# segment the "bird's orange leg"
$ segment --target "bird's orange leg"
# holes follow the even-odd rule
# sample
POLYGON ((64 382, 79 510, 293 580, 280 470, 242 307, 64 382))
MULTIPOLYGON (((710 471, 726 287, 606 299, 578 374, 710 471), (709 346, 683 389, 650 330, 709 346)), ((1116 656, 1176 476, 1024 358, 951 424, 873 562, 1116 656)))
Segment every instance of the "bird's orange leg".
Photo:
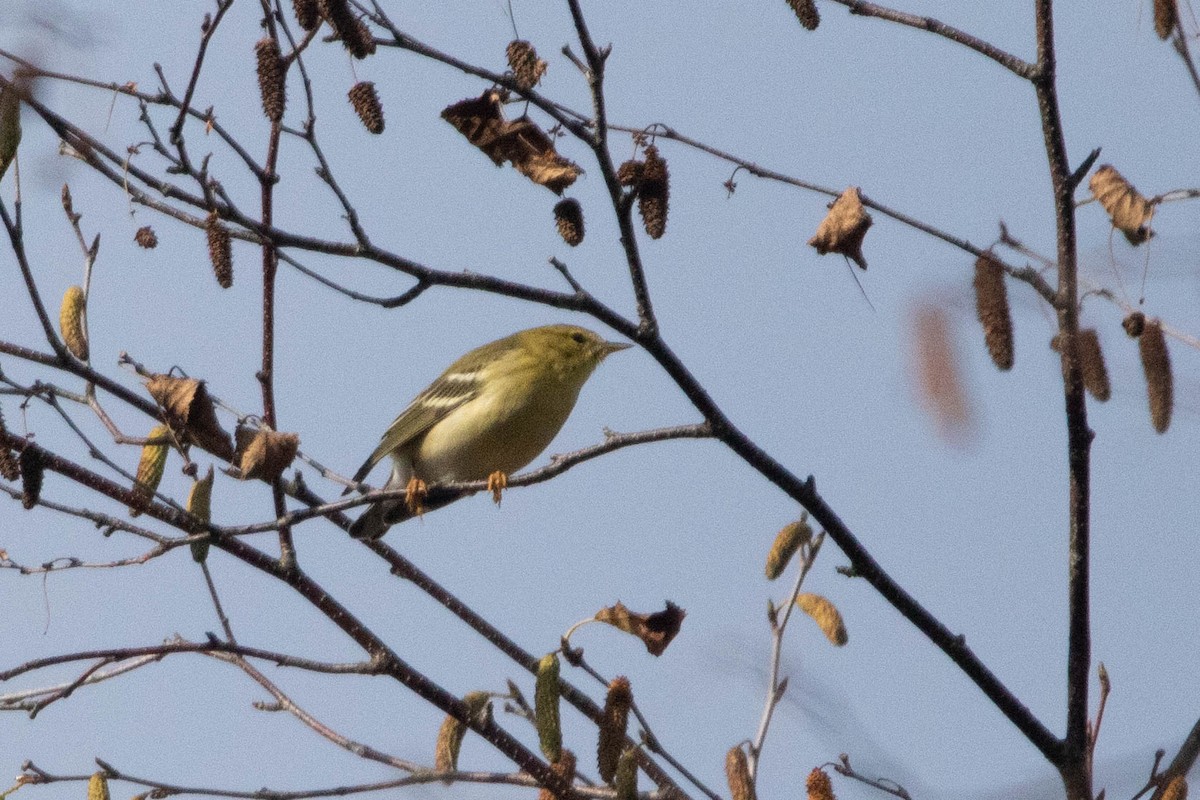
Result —
POLYGON ((495 471, 488 476, 487 484, 487 488, 491 493, 495 504, 500 505, 503 491, 507 487, 508 481, 507 474, 501 471, 495 471))
POLYGON ((408 510, 413 516, 422 516, 425 510, 423 502, 427 494, 427 485, 424 481, 417 477, 413 476, 406 486, 406 496, 405 503, 408 510))

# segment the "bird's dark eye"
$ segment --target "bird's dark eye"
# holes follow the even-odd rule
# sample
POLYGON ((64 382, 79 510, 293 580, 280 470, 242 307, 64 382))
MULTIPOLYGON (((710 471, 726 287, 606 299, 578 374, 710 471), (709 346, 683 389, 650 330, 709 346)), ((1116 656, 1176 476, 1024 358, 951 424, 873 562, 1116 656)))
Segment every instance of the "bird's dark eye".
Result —
POLYGON ((582 345, 586 341, 585 337, 582 333, 578 332, 571 333, 571 338, 577 343, 582 345))

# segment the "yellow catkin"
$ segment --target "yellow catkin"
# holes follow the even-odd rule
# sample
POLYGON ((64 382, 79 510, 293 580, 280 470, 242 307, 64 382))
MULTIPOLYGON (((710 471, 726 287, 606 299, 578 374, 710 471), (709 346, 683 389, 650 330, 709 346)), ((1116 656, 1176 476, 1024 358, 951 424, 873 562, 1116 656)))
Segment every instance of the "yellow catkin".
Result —
POLYGON ((1183 775, 1176 775, 1166 786, 1161 796, 1162 800, 1187 800, 1188 792, 1188 785, 1186 779, 1183 775))
POLYGON ((842 616, 834 604, 822 595, 808 593, 801 593, 796 600, 797 606, 812 618, 831 642, 837 646, 844 646, 848 640, 848 636, 842 616))
MULTIPOLYGON (((551 770, 567 785, 573 784, 575 777, 577 762, 575 754, 570 750, 564 748, 559 759, 551 763, 551 770)), ((544 787, 539 790, 538 800, 557 800, 561 797, 544 787)))
POLYGON ((768 580, 775 580, 783 573, 794 554, 801 545, 812 539, 812 529, 804 518, 785 525, 778 533, 768 554, 765 567, 765 573, 768 580))
POLYGON ((1111 385, 1098 335, 1095 329, 1080 330, 1077 340, 1077 349, 1084 385, 1088 392, 1098 401, 1105 402, 1111 397, 1111 385))
POLYGON ((357 83, 348 91, 348 98, 367 131, 376 135, 383 133, 385 125, 382 107, 374 82, 362 81, 357 83))
POLYGON ((141 247, 145 249, 153 249, 157 247, 158 243, 158 239, 152 227, 150 226, 144 226, 135 231, 135 242, 141 247))
MULTIPOLYGON (((468 728, 466 724, 453 716, 448 715, 441 725, 435 746, 435 769, 440 772, 453 772, 458 770, 458 760, 462 742, 468 728)), ((482 691, 473 691, 466 694, 462 699, 469 715, 474 718, 484 714, 490 714, 489 704, 490 694, 482 691)), ((445 779, 444 783, 449 784, 453 781, 445 779)))
POLYGON ((1160 39, 1165 40, 1171 36, 1178 24, 1177 0, 1154 0, 1153 5, 1154 24, 1156 33, 1160 39))
POLYGON ((210 260, 218 283, 221 287, 227 289, 231 287, 233 282, 233 272, 231 238, 229 231, 222 225, 215 210, 206 219, 205 227, 210 260))
POLYGON ((755 800, 756 796, 754 784, 750 774, 747 755, 740 744, 731 748, 727 753, 725 765, 727 780, 732 800, 755 800))
POLYGON ((645 159, 639 186, 638 201, 638 208, 643 220, 644 229, 651 239, 659 239, 664 235, 669 211, 669 173, 666 161, 662 158, 654 144, 645 148, 645 159))
POLYGON ((1173 407, 1173 378, 1169 355, 1161 324, 1156 318, 1145 322, 1145 327, 1139 339, 1140 356, 1146 380, 1151 419, 1153 426, 1158 433, 1165 433, 1170 424, 1173 407))
POLYGON ((828 774, 822 768, 814 768, 810 773, 806 780, 807 800, 836 800, 828 774))
POLYGON ((169 428, 164 425, 158 425, 151 429, 147 437, 149 441, 142 449, 136 475, 136 482, 133 490, 137 500, 136 504, 130 506, 129 512, 131 516, 137 517, 152 499, 160 483, 169 451, 169 445, 166 440, 170 433, 169 428), (157 440, 164 440, 160 443, 153 443, 157 440))
POLYGON ((584 220, 581 206, 578 201, 572 198, 567 198, 557 203, 553 210, 558 232, 563 240, 572 247, 578 246, 584 240, 584 220))
POLYGON ((19 470, 22 483, 22 504, 24 509, 28 510, 37 505, 42 487, 45 467, 41 452, 28 445, 21 453, 18 459, 19 470))
POLYGON ((278 42, 270 37, 265 37, 256 43, 255 48, 257 67, 257 75, 264 113, 273 123, 282 121, 286 101, 285 84, 285 69, 278 42))
POLYGON ((0 177, 1 179, 16 156, 22 133, 20 122, 20 98, 15 84, 11 81, 4 86, 0 88, 0 177))
POLYGON ((613 782, 615 800, 637 800, 637 779, 638 775, 637 752, 636 748, 626 748, 620 756, 613 782))
POLYGON ((110 800, 110 793, 106 777, 102 772, 97 772, 90 777, 88 787, 88 800, 110 800))
MULTIPOLYGON (((194 482, 190 491, 186 508, 189 513, 196 517, 199 524, 193 531, 198 533, 204 529, 200 526, 207 526, 211 520, 211 499, 214 475, 211 464, 205 477, 194 482)), ((208 540, 193 542, 190 546, 193 559, 200 564, 205 561, 209 552, 210 544, 208 540)))
POLYGON ((551 761, 556 761, 561 756, 562 742, 559 708, 560 694, 560 663, 557 655, 551 653, 544 656, 538 664, 535 686, 535 721, 542 753, 551 761))
POLYGON ((1005 371, 1011 369, 1014 362, 1013 329, 1011 314, 1007 296, 1003 266, 986 251, 975 261, 974 276, 974 285, 977 315, 985 334, 985 341, 992 360, 999 369, 1005 371))
POLYGON ((84 317, 86 302, 85 296, 82 288, 76 285, 71 285, 64 294, 60 310, 60 329, 64 342, 72 354, 82 361, 87 361, 89 354, 88 342, 84 325, 84 317))
POLYGON ((597 754, 598 771, 602 780, 611 784, 615 777, 620 756, 625 746, 628 717, 632 701, 631 685, 627 677, 621 676, 614 679, 609 685, 599 731, 597 754))
POLYGON ((807 30, 812 31, 817 29, 820 21, 819 13, 814 0, 788 0, 788 4, 793 10, 801 24, 807 30))

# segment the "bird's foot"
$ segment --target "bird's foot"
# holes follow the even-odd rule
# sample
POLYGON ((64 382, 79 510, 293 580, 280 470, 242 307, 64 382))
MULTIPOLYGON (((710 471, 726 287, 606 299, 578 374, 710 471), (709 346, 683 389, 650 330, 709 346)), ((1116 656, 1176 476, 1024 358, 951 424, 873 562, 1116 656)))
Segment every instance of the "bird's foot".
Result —
POLYGON ((406 486, 406 494, 405 503, 408 511, 414 516, 422 516, 425 510, 423 502, 428 492, 426 483, 415 476, 411 478, 406 486))
POLYGON ((491 494, 496 505, 500 505, 504 489, 507 488, 508 481, 507 474, 501 471, 495 471, 488 476, 487 483, 487 489, 491 494))

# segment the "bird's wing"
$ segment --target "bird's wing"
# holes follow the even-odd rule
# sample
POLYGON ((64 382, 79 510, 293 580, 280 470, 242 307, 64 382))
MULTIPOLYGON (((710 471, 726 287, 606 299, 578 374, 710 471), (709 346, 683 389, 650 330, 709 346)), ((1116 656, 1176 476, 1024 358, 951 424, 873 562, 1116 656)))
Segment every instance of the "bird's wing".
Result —
POLYGON ((479 395, 482 383, 479 370, 455 370, 456 364, 413 400, 410 404, 395 420, 384 434, 379 445, 354 476, 354 482, 361 482, 380 460, 421 436, 451 412, 479 395))

